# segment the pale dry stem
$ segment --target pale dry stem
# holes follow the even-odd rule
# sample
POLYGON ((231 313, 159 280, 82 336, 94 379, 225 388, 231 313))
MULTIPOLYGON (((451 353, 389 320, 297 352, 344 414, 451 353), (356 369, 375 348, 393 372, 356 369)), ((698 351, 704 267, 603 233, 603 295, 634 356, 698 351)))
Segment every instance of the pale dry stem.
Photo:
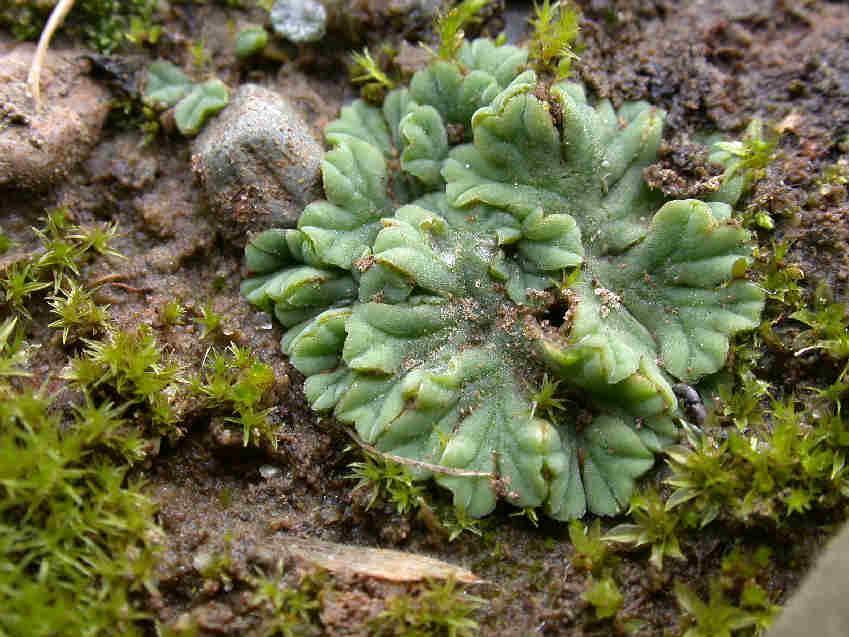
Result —
POLYGON ((75 0, 59 0, 52 11, 46 24, 40 36, 36 51, 28 75, 28 85, 36 107, 40 108, 40 82, 41 72, 51 39, 74 5, 75 0))

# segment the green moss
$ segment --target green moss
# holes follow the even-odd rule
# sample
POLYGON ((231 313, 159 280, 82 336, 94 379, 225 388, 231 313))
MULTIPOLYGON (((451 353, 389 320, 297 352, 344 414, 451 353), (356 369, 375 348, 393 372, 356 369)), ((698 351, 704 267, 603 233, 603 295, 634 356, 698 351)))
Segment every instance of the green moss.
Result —
MULTIPOLYGON (((161 32, 161 26, 156 23, 157 0, 77 0, 62 29, 82 36, 87 45, 103 53, 111 53, 128 43, 156 42, 161 32)), ((36 0, 31 2, 14 1, 0 10, 0 26, 10 28, 16 38, 24 40, 36 40, 43 28, 57 0, 36 0)))
POLYGON ((3 302, 7 309, 13 312, 28 314, 26 303, 32 294, 50 287, 51 283, 39 280, 39 271, 32 263, 14 263, 7 268, 2 279, 0 279, 0 287, 3 293, 3 302))
POLYGON ((10 377, 23 377, 31 375, 24 368, 27 358, 24 348, 24 338, 22 333, 18 328, 18 317, 9 317, 0 326, 0 384, 10 377))
POLYGON ((86 395, 94 399, 107 399, 114 400, 139 417, 142 425, 154 433, 178 439, 183 433, 178 424, 179 418, 173 403, 182 382, 181 368, 179 364, 165 358, 150 328, 143 324, 133 329, 123 330, 111 327, 103 340, 84 339, 85 349, 81 355, 72 359, 65 377, 86 395))
POLYGON ((357 481, 353 492, 362 491, 367 494, 367 501, 366 508, 370 509, 376 502, 381 501, 394 505, 397 513, 403 515, 419 507, 424 501, 424 489, 419 485, 415 484, 413 475, 407 467, 380 456, 364 451, 364 460, 349 464, 351 471, 348 477, 357 481))
POLYGON ((697 637, 728 634, 743 635, 764 635, 781 608, 774 604, 765 586, 772 578, 774 566, 771 561, 771 550, 765 546, 749 552, 736 545, 722 560, 721 575, 710 580, 708 601, 704 602, 688 587, 680 584, 676 585, 676 598, 686 614, 685 625, 689 626, 685 634, 697 637))
POLYGON ((757 584, 758 580, 768 581, 772 573, 772 549, 767 546, 761 546, 754 550, 746 550, 737 544, 722 558, 721 569, 722 586, 726 590, 740 589, 747 584, 752 583, 757 584))
POLYGON ((307 637, 321 634, 319 615, 321 607, 320 597, 327 586, 327 578, 322 571, 301 575, 297 586, 283 586, 280 576, 260 578, 253 582, 254 593, 251 599, 251 605, 260 610, 266 615, 257 632, 260 637, 307 637))
POLYGON ((810 307, 800 309, 791 314, 791 318, 804 324, 809 328, 799 335, 798 342, 804 346, 796 352, 796 356, 812 350, 820 350, 833 359, 839 361, 849 359, 849 309, 846 304, 831 301, 828 288, 823 287, 815 292, 813 302, 810 307))
POLYGON ((2 228, 0 228, 0 256, 5 255, 8 251, 14 247, 15 243, 10 237, 3 233, 2 228))
POLYGON ((595 580, 590 576, 587 589, 582 593, 582 598, 594 607, 597 619, 606 619, 615 616, 622 606, 624 599, 620 591, 618 586, 612 577, 608 576, 598 580, 595 580))
POLYGON ((232 535, 228 530, 223 537, 223 547, 211 554, 197 554, 194 560, 193 566, 204 579, 220 583, 228 587, 232 584, 233 557, 232 556, 232 535))
POLYGON ((360 53, 352 53, 349 73, 351 82, 361 86, 361 94, 367 101, 378 104, 382 102, 387 92, 396 86, 396 80, 392 79, 384 67, 388 65, 395 56, 395 50, 385 46, 381 50, 379 58, 383 65, 373 58, 367 47, 360 53))
POLYGON ((213 340, 223 335, 224 317, 214 309, 212 301, 207 301, 200 309, 200 315, 196 317, 195 321, 201 328, 200 340, 213 340))
POLYGON ((604 541, 627 544, 637 548, 647 545, 651 545, 650 563, 659 570, 663 569, 664 558, 686 559, 681 551, 678 538, 678 528, 679 520, 677 512, 670 512, 657 492, 650 489, 632 496, 628 513, 633 517, 633 524, 621 524, 611 529, 604 537, 604 541))
POLYGON ((849 158, 845 156, 839 158, 836 162, 825 167, 816 180, 817 192, 809 200, 808 204, 817 207, 821 200, 825 198, 830 202, 844 202, 847 197, 847 186, 849 186, 849 158))
POLYGON ((71 280, 56 294, 52 295, 48 300, 52 311, 58 318, 48 326, 62 329, 62 340, 65 344, 73 330, 75 337, 90 337, 105 330, 108 323, 108 306, 99 305, 94 301, 90 292, 71 280))
MULTIPOLYGON (((68 298, 63 300, 60 291, 69 292, 78 287, 72 278, 80 275, 80 269, 95 256, 121 256, 109 247, 117 232, 116 225, 82 227, 72 224, 69 211, 63 207, 46 212, 44 226, 32 229, 40 245, 37 250, 12 260, 0 277, 0 288, 6 310, 28 316, 27 306, 35 293, 52 287, 54 309, 65 311, 68 298)), ((85 304, 85 300, 78 293, 76 301, 85 304)), ((82 311, 86 308, 76 307, 82 311)))
POLYGON ((44 393, 8 383, 9 376, 23 375, 24 356, 21 341, 9 338, 15 320, 11 320, 0 331, 0 457, 15 461, 0 463, 0 608, 0 634, 38 636, 61 635, 141 635, 139 620, 143 618, 133 595, 152 582, 154 525, 154 508, 128 470, 143 455, 141 442, 125 420, 122 411, 107 402, 85 402, 64 410, 44 393))
POLYGON ((573 4, 567 0, 562 0, 552 4, 549 0, 543 0, 541 4, 534 3, 533 16, 530 20, 532 31, 531 38, 527 45, 529 52, 529 61, 538 72, 550 74, 557 79, 568 78, 572 62, 577 59, 575 45, 579 32, 580 14, 573 4))
POLYGON ((701 599, 688 587, 680 583, 676 585, 675 591, 676 599, 689 620, 689 625, 683 633, 684 637, 729 637, 738 630, 758 625, 758 617, 729 602, 725 597, 718 582, 712 582, 710 590, 709 599, 707 603, 701 599))
POLYGON ((422 637, 426 635, 434 637, 469 637, 478 633, 478 625, 474 618, 474 614, 484 603, 483 599, 469 595, 462 591, 452 579, 442 582, 432 581, 416 593, 405 594, 392 597, 387 600, 386 609, 377 616, 370 624, 371 633, 377 637, 422 637))
POLYGON ((461 508, 451 507, 447 507, 440 519, 440 523, 444 529, 448 532, 448 541, 452 542, 465 533, 469 533, 485 540, 485 544, 490 543, 491 537, 487 538, 484 534, 487 527, 486 521, 471 517, 461 508))
POLYGON ((440 14, 436 21, 435 28, 439 43, 437 55, 444 60, 451 60, 455 59, 464 41, 465 34, 463 29, 469 24, 475 21, 479 12, 489 4, 492 0, 462 0, 446 12, 440 14))
POLYGON ((278 424, 272 417, 273 407, 269 405, 272 395, 271 390, 274 384, 274 373, 270 366, 256 359, 250 351, 231 344, 224 353, 211 350, 207 352, 201 372, 190 383, 191 392, 204 401, 205 408, 229 414, 224 421, 242 428, 243 445, 267 443, 276 449, 278 424))
POLYGON ((128 131, 137 131, 142 134, 141 147, 148 146, 157 136, 162 128, 158 115, 153 108, 145 104, 138 95, 115 95, 111 102, 106 128, 128 131))
POLYGON ((727 382, 721 382, 718 387, 718 401, 715 409, 712 413, 723 423, 733 423, 740 432, 750 431, 752 427, 761 427, 764 423, 764 414, 763 403, 770 395, 771 384, 764 380, 757 378, 749 366, 742 364, 737 367, 737 374, 729 375, 727 382))
POLYGON ((798 264, 788 261, 787 255, 791 247, 791 242, 787 241, 773 242, 770 246, 758 246, 755 250, 754 255, 753 268, 767 294, 768 303, 766 309, 767 317, 774 318, 783 313, 791 312, 803 308, 805 295, 801 283, 804 279, 804 272, 798 264))
POLYGON ((610 569, 616 561, 616 557, 611 552, 607 543, 602 536, 600 520, 596 519, 588 526, 577 520, 571 521, 569 525, 569 536, 573 546, 573 552, 570 558, 570 563, 577 568, 599 576, 610 569))
POLYGON ((712 156, 712 160, 727 166, 722 179, 726 182, 739 177, 743 179, 746 187, 750 187, 753 183, 762 177, 767 166, 774 160, 777 143, 777 137, 773 134, 766 132, 762 121, 754 118, 747 127, 742 139, 729 142, 718 142, 715 146, 716 150, 712 156))
POLYGON ((518 510, 511 513, 509 517, 521 517, 527 520, 535 527, 539 527, 539 515, 535 507, 523 507, 518 510))
POLYGON ((547 373, 544 373, 539 389, 531 395, 533 413, 541 413, 550 419, 557 417, 557 412, 562 412, 566 410, 566 405, 564 399, 557 394, 561 384, 561 380, 551 380, 547 373))
MULTIPOLYGON (((672 476, 668 481, 675 489, 667 504, 671 508, 682 506, 689 511, 688 521, 703 526, 711 522, 721 514, 750 524, 764 518, 779 522, 785 517, 803 513, 813 508, 830 509, 840 506, 849 490, 849 477, 845 468, 849 430, 836 402, 808 397, 805 404, 790 396, 782 401, 772 400, 768 415, 772 428, 755 436, 730 435, 726 441, 720 443, 706 437, 691 448, 677 447, 668 452, 672 476)), ((846 392, 844 384, 839 392, 846 392)))
POLYGON ((179 299, 169 299, 160 309, 160 319, 163 325, 168 326, 175 326, 183 323, 186 312, 186 308, 179 299))

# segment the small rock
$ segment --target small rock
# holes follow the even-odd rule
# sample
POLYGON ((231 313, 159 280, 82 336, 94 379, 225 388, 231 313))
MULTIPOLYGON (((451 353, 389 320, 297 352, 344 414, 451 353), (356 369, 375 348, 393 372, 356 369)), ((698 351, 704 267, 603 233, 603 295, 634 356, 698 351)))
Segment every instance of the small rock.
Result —
POLYGON ((193 568, 200 574, 204 572, 212 563, 213 557, 209 552, 198 552, 193 556, 192 563, 193 568))
POLYGON ((386 6, 390 13, 419 16, 419 15, 432 18, 438 13, 443 4, 442 0, 389 0, 386 6))
POLYGON ((0 186, 12 185, 17 188, 32 190, 42 188, 58 180, 87 155, 98 139, 109 109, 110 93, 86 76, 86 62, 79 61, 83 52, 72 51, 48 53, 41 75, 41 107, 37 110, 28 89, 27 78, 35 47, 28 43, 17 46, 4 55, 0 55, 0 186))
POLYGON ((316 0, 277 0, 272 7, 270 14, 270 18, 274 31, 279 35, 295 43, 316 42, 324 36, 326 30, 327 14, 324 6, 316 0))
POLYGON ((233 611, 223 603, 212 601, 191 610, 191 616, 198 627, 210 633, 217 634, 225 634, 232 633, 231 626, 235 618, 233 611))
POLYGON ((248 558, 249 562, 261 567, 264 570, 271 571, 278 563, 279 556, 270 548, 266 546, 256 546, 249 548, 248 558))
POLYGON ((282 530, 287 531, 293 529, 296 523, 292 518, 292 516, 285 514, 270 521, 268 525, 268 533, 275 533, 282 530))
POLYGON ((259 472, 262 478, 266 480, 269 480, 278 476, 281 474, 281 468, 271 465, 265 464, 259 467, 259 472))
POLYGON ((209 123, 194 143, 192 164, 223 234, 234 242, 243 243, 246 232, 275 227, 293 227, 304 206, 321 195, 321 164, 323 150, 298 112, 285 98, 275 92, 256 85, 246 84, 239 88, 232 101, 219 116, 209 123))
POLYGON ((242 431, 228 427, 226 423, 219 419, 215 419, 210 426, 210 432, 212 439, 217 446, 225 448, 230 447, 241 446, 243 443, 242 431))

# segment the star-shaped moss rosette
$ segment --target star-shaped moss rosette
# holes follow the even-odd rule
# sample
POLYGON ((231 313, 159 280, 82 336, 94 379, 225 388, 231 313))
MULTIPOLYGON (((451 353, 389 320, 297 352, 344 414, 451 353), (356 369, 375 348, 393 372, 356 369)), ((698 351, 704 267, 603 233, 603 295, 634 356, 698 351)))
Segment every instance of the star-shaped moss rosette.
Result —
POLYGON ((265 231, 247 246, 247 266, 252 275, 242 286, 249 301, 274 314, 287 330, 281 347, 306 378, 305 393, 315 411, 331 412, 381 452, 413 460, 416 478, 432 478, 453 492, 455 505, 477 517, 491 512, 500 496, 520 507, 542 507, 555 519, 619 512, 630 497, 636 479, 653 465, 654 455, 674 438, 677 405, 671 382, 691 382, 723 366, 731 334, 757 326, 764 301, 760 289, 745 280, 749 236, 732 217, 728 202, 666 201, 644 183, 643 171, 656 157, 665 113, 642 102, 626 104, 616 111, 607 100, 591 106, 580 86, 563 82, 546 88, 532 71, 523 71, 525 51, 479 39, 462 47, 456 63, 437 61, 414 76, 409 87, 390 92, 381 110, 357 100, 325 132, 331 147, 322 168, 327 199, 307 206, 296 229, 265 231), (545 378, 559 381, 556 409, 541 409, 534 399, 545 378))

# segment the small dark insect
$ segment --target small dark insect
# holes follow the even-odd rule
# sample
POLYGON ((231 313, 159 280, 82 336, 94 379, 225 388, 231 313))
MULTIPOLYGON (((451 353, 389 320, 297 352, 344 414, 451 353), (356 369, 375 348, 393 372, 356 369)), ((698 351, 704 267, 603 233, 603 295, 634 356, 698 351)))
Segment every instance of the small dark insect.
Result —
POLYGON ((707 414, 706 409, 700 396, 696 390, 689 384, 679 383, 672 386, 673 391, 680 402, 685 416, 691 423, 701 427, 706 420, 707 414))

